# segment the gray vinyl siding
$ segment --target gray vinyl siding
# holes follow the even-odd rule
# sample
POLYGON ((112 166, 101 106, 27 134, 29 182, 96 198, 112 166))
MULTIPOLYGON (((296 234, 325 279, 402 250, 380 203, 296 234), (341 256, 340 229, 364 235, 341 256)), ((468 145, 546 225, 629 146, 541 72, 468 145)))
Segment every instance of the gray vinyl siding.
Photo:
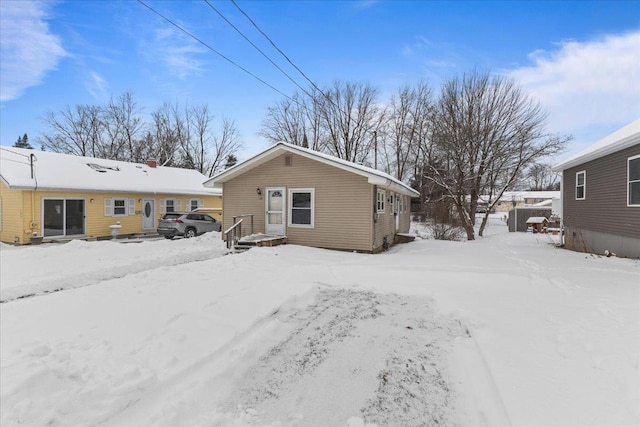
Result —
POLYGON ((514 209, 509 211, 508 216, 508 228, 510 232, 526 232, 527 228, 526 221, 531 217, 545 217, 549 219, 552 213, 552 207, 517 207, 514 209))
MULTIPOLYGON (((314 228, 285 227, 285 232, 289 243, 310 246, 343 250, 372 251, 372 229, 374 198, 372 187, 366 178, 298 155, 287 153, 258 166, 223 184, 224 229, 232 227, 233 215, 254 214, 254 232, 265 233, 265 187, 284 187, 286 195, 286 211, 288 216, 288 193, 291 188, 315 188, 315 209, 314 228), (291 166, 285 166, 285 157, 291 157, 291 166), (259 196, 255 190, 259 187, 263 194, 259 196)), ((249 233, 247 220, 243 226, 243 234, 249 233)))
POLYGON ((574 230, 586 230, 613 235, 640 238, 640 207, 627 207, 627 159, 633 156, 640 155, 640 143, 626 149, 563 171, 563 222, 565 226, 574 230), (585 200, 576 200, 575 194, 576 188, 576 172, 586 171, 585 200))

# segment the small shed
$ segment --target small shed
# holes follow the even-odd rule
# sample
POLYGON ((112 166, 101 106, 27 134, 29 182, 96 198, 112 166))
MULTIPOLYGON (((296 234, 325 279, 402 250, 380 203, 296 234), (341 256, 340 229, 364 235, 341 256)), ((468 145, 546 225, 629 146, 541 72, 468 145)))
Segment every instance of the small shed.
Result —
POLYGON ((525 232, 527 229, 527 219, 533 217, 542 217, 549 218, 552 214, 552 207, 517 207, 509 212, 508 217, 508 227, 510 232, 525 232))
POLYGON ((545 217, 529 217, 526 221, 527 230, 531 229, 534 233, 538 233, 546 231, 549 223, 548 219, 545 217))

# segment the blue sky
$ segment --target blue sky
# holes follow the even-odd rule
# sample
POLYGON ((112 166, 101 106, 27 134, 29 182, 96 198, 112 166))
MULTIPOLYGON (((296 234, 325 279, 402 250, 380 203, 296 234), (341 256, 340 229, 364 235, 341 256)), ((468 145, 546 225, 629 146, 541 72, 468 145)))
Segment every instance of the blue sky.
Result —
MULTIPOLYGON (((443 79, 477 68, 511 76, 549 112, 548 130, 575 135, 568 152, 554 160, 563 159, 640 116, 640 1, 503 2, 427 1, 247 1, 236 2, 300 69, 321 87, 337 80, 371 83, 380 90, 379 102, 386 103, 399 86, 426 80, 436 91, 443 79)), ((129 91, 147 115, 167 101, 195 105, 208 104, 217 118, 227 117, 235 120, 245 146, 239 157, 247 158, 268 145, 257 133, 268 108, 283 97, 159 18, 137 1, 72 1, 34 2, 23 0, 0 0, 0 143, 11 146, 25 131, 33 142, 46 127, 40 118, 47 112, 81 104, 103 104, 111 97, 129 91)), ((289 96, 297 87, 276 69, 203 1, 143 1, 223 54, 289 96)), ((210 3, 304 87, 309 86, 303 77, 277 53, 230 1, 214 1, 210 3)))

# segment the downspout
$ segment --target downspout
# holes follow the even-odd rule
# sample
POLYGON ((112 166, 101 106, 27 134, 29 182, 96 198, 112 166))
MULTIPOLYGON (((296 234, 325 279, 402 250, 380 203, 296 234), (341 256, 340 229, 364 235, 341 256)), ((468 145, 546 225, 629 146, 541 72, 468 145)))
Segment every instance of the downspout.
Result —
MULTIPOLYGON (((560 177, 560 213, 559 211, 560 219, 560 243, 561 247, 565 248, 564 219, 564 177, 565 171, 563 170, 560 177)), ((552 215, 553 213, 553 207, 552 208, 552 215)), ((553 201, 551 205, 553 206, 553 201)))
POLYGON ((35 220, 35 193, 37 190, 37 179, 35 179, 34 168, 34 159, 38 160, 32 152, 29 157, 30 159, 31 179, 35 181, 34 188, 31 193, 31 214, 30 229, 33 236, 34 229, 37 224, 35 220))
POLYGON ((377 211, 377 185, 373 185, 373 190, 372 197, 373 201, 372 208, 372 229, 371 248, 371 252, 374 252, 375 249, 376 237, 377 211))

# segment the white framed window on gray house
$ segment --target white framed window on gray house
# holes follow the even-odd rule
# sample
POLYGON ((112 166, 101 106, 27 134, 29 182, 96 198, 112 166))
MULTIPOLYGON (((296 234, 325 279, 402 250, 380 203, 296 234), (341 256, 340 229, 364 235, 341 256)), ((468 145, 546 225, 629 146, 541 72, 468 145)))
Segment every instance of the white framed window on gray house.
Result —
POLYGON ((385 211, 385 204, 386 194, 385 190, 377 190, 376 201, 376 212, 379 213, 384 213, 385 211))
POLYGON ((122 217, 131 215, 135 215, 135 199, 121 198, 104 198, 104 216, 118 217, 122 217))
POLYGON ((300 189, 289 189, 289 206, 288 225, 292 227, 310 228, 314 228, 315 194, 315 189, 311 188, 304 188, 300 189))
POLYGON ((162 214, 181 211, 181 200, 177 199, 172 199, 166 198, 168 199, 160 199, 160 213, 162 214))
POLYGON ((584 200, 586 196, 586 171, 580 171, 576 173, 576 183, 575 196, 576 200, 584 200))
POLYGON ((627 175, 628 185, 627 189, 628 195, 628 206, 633 207, 640 207, 640 155, 631 157, 627 159, 627 175))
POLYGON ((187 202, 187 208, 189 211, 193 211, 203 206, 203 200, 201 199, 188 199, 187 202))

